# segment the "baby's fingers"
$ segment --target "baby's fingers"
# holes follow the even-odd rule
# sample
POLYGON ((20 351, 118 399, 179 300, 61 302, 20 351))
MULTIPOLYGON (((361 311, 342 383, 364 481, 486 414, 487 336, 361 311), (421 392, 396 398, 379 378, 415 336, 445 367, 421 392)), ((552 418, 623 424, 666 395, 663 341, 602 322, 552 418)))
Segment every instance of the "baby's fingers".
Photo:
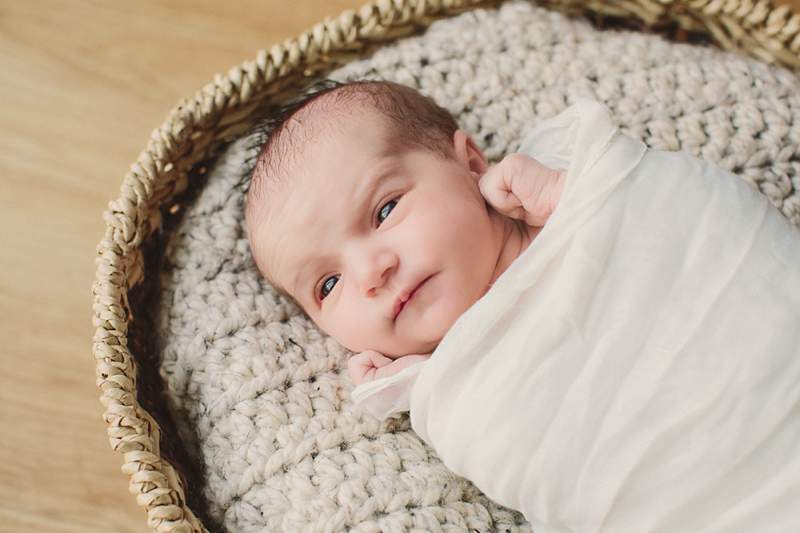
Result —
POLYGON ((514 193, 511 187, 511 176, 507 165, 497 164, 488 168, 479 181, 479 188, 482 195, 489 205, 493 207, 496 211, 508 217, 521 219, 525 217, 525 211, 520 200, 514 193))
POLYGON ((535 159, 520 153, 515 153, 507 156, 497 164, 489 168, 479 181, 479 187, 483 196, 492 207, 505 216, 525 221, 529 226, 540 227, 544 225, 554 210, 563 187, 562 173, 543 165, 535 159))
POLYGON ((393 361, 382 354, 373 350, 368 350, 354 355, 348 361, 348 370, 352 380, 357 385, 373 379, 377 369, 393 361))

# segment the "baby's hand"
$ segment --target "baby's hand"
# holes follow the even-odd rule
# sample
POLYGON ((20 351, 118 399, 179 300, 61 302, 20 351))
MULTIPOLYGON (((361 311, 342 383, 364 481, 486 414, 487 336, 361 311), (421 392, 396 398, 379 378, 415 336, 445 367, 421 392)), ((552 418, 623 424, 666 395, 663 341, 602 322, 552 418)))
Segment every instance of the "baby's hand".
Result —
POLYGON ((374 350, 367 350, 351 357, 348 361, 348 368, 351 378, 356 385, 375 379, 378 368, 391 364, 393 360, 374 350))
POLYGON ((348 362, 348 370, 353 381, 357 385, 376 379, 387 377, 400 371, 415 363, 423 361, 429 358, 431 354, 412 354, 403 356, 393 360, 374 350, 367 350, 351 357, 348 362))
POLYGON ((498 163, 489 167, 479 181, 479 186, 481 193, 488 203, 502 214, 512 218, 524 220, 528 225, 535 227, 543 227, 558 204, 564 185, 565 172, 552 169, 543 165, 536 160, 522 153, 514 153, 506 156, 498 163))

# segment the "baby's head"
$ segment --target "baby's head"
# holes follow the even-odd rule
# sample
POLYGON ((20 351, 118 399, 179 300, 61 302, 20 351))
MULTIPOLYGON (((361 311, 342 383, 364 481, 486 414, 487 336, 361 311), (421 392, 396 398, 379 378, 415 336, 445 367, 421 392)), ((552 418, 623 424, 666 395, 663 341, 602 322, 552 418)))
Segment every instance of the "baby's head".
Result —
POLYGON ((328 82, 287 107, 265 127, 267 138, 258 157, 246 200, 246 218, 252 255, 261 273, 281 293, 299 305, 319 328, 353 351, 376 350, 392 358, 406 354, 432 352, 458 317, 483 295, 508 262, 507 245, 515 223, 486 204, 477 182, 488 166, 483 153, 445 110, 411 88, 388 82, 359 82, 340 84, 328 82), (424 284, 395 316, 396 302, 425 280, 424 284))

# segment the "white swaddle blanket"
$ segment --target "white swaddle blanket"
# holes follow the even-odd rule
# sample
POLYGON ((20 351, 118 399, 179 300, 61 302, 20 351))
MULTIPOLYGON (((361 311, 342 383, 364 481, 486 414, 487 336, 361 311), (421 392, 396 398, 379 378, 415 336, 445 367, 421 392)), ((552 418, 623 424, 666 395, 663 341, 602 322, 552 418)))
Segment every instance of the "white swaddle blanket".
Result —
POLYGON ((389 378, 357 387, 353 396, 382 417, 410 406, 411 426, 453 472, 468 479, 498 504, 522 511, 537 533, 574 531, 691 532, 800 532, 800 232, 763 196, 741 179, 686 153, 651 150, 618 132, 603 106, 584 99, 528 133, 520 149, 554 168, 567 168, 566 185, 558 207, 537 238, 498 279, 492 288, 457 320, 428 360, 389 378))

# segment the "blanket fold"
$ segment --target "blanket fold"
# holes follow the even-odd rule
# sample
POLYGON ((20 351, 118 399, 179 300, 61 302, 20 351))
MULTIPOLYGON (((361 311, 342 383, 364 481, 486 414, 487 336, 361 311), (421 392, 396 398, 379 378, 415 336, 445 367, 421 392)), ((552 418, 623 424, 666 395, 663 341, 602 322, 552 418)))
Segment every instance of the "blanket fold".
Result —
POLYGON ((520 148, 549 166, 567 169, 565 189, 557 209, 533 243, 454 324, 427 362, 405 375, 412 426, 453 472, 467 478, 498 504, 522 511, 537 533, 572 531, 800 531, 800 233, 758 191, 736 176, 685 153, 650 150, 619 132, 601 104, 583 100, 533 129, 520 148))

